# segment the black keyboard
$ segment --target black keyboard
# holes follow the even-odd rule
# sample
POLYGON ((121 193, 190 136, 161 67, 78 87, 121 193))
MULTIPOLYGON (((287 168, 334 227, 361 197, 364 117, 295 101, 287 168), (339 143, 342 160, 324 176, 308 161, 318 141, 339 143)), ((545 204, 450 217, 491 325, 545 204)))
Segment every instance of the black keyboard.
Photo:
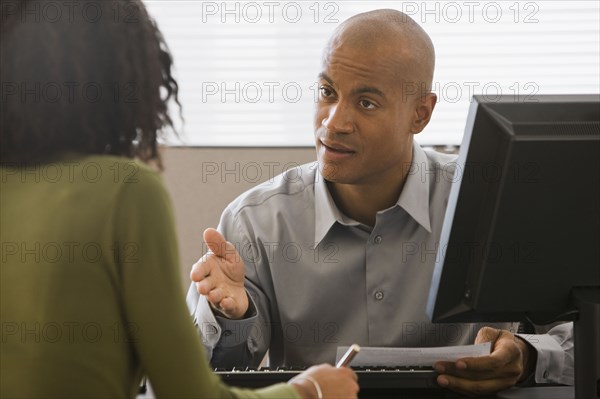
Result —
MULTIPOLYGON (((437 375, 431 367, 353 367, 359 378, 359 384, 362 389, 439 389, 435 381, 437 375)), ((221 377, 223 381, 230 385, 241 387, 255 388, 262 387, 281 382, 285 382, 302 372, 305 368, 294 367, 258 368, 243 367, 230 369, 214 368, 215 373, 221 377)))
MULTIPOLYGON (((464 396, 439 387, 436 382, 436 374, 431 367, 351 367, 358 375, 360 388, 359 399, 462 399, 464 396)), ((287 381, 300 373, 307 368, 295 367, 259 368, 240 367, 231 369, 214 368, 215 373, 221 377, 223 381, 230 385, 245 388, 258 388, 287 381)))

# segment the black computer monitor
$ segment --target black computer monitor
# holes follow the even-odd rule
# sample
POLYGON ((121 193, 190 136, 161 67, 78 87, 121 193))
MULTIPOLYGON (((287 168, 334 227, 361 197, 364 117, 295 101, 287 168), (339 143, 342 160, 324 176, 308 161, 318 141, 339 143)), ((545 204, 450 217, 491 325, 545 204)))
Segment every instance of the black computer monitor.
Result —
POLYGON ((473 96, 442 230, 428 305, 428 313, 433 322, 517 321, 528 320, 538 324, 561 320, 575 320, 575 356, 576 366, 575 385, 577 397, 596 398, 600 396, 600 95, 557 95, 532 97, 504 96, 493 98, 473 96))

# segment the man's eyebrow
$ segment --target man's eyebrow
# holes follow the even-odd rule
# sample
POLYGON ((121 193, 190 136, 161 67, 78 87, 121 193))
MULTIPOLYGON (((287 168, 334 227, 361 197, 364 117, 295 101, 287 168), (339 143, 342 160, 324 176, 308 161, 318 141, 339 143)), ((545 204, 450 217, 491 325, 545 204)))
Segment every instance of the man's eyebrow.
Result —
POLYGON ((322 72, 323 73, 319 73, 318 78, 326 81, 331 85, 333 85, 333 81, 326 73, 322 72))
MULTIPOLYGON (((361 86, 363 87, 358 87, 352 90, 351 93, 353 95, 357 95, 365 93, 369 93, 378 95, 385 98, 385 94, 380 90, 374 87, 366 86, 361 86)), ((325 80, 328 83, 333 86, 334 86, 333 80, 325 73, 323 72, 318 75, 319 79, 325 80)))
POLYGON ((352 90, 351 92, 353 95, 357 95, 365 93, 369 93, 378 95, 381 97, 385 97, 384 93, 380 90, 374 87, 364 86, 363 87, 359 87, 352 90))

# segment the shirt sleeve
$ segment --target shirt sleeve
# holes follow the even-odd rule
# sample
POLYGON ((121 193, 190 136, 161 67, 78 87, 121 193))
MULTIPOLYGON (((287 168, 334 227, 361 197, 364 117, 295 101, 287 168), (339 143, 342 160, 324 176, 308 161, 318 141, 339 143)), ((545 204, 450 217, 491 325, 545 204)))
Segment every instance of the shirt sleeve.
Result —
MULTIPOLYGON (((187 307, 193 318, 198 333, 202 337, 202 341, 213 366, 228 368, 243 365, 255 367, 259 366, 269 347, 271 334, 270 327, 270 321, 268 305, 270 302, 259 286, 247 277, 255 275, 255 267, 254 260, 241 253, 245 266, 246 279, 245 284, 249 299, 249 316, 239 320, 232 320, 214 315, 206 297, 198 294, 195 286, 192 282, 187 295, 187 307)), ((222 214, 218 229, 226 239, 234 244, 239 253, 249 242, 247 235, 242 233, 240 223, 236 221, 228 207, 222 214)))
POLYGON ((574 385, 574 357, 573 334, 573 323, 562 323, 552 328, 545 334, 535 334, 531 335, 523 334, 516 334, 525 340, 535 348, 537 352, 537 360, 535 372, 535 383, 556 383, 568 385, 574 385))
POLYGON ((141 171, 136 182, 125 184, 118 198, 114 233, 121 246, 126 244, 135 249, 118 261, 124 314, 130 328, 130 339, 144 372, 148 377, 158 398, 165 397, 258 398, 298 398, 296 391, 288 384, 281 384, 259 391, 252 391, 229 388, 210 370, 203 348, 188 314, 178 271, 179 264, 177 244, 170 201, 158 175, 150 171, 141 171))
POLYGON ((245 350, 247 336, 242 336, 237 332, 247 331, 251 331, 254 325, 258 323, 258 317, 253 297, 249 295, 249 309, 247 313, 252 316, 237 320, 232 320, 222 317, 215 316, 206 297, 198 293, 195 285, 193 282, 187 292, 186 301, 188 308, 192 315, 195 327, 199 336, 200 336, 209 360, 213 357, 214 350, 218 344, 220 349, 225 348, 238 348, 237 350, 223 351, 221 353, 225 352, 229 352, 229 356, 225 353, 224 354, 229 359, 222 359, 218 366, 225 367, 239 366, 245 362, 237 362, 236 359, 242 358, 245 350))

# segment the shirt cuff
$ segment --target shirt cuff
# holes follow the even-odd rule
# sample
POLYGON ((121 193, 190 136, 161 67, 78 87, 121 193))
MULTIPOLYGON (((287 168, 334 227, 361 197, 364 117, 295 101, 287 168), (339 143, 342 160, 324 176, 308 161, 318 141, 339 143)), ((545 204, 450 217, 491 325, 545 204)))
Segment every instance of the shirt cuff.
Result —
POLYGON ((192 284, 186 296, 186 303, 192 315, 194 324, 202 340, 209 362, 212 357, 213 350, 216 346, 221 336, 221 328, 215 317, 205 296, 199 294, 196 289, 195 284, 192 284))
MULTIPOLYGON (((236 320, 229 319, 221 316, 214 316, 220 327, 219 340, 219 346, 225 348, 239 346, 240 344, 247 343, 249 337, 253 336, 252 331, 257 328, 258 314, 256 305, 251 295, 248 295, 249 301, 249 307, 245 318, 236 320)), ((262 330, 256 333, 261 334, 262 330)), ((210 306, 207 301, 207 306, 210 306)))
POLYGON ((558 342, 551 336, 547 334, 536 334, 532 335, 526 334, 515 334, 519 337, 523 339, 535 348, 537 352, 537 361, 534 375, 536 383, 557 383, 573 385, 572 377, 569 381, 569 377, 564 375, 565 358, 565 354, 564 350, 558 342))

